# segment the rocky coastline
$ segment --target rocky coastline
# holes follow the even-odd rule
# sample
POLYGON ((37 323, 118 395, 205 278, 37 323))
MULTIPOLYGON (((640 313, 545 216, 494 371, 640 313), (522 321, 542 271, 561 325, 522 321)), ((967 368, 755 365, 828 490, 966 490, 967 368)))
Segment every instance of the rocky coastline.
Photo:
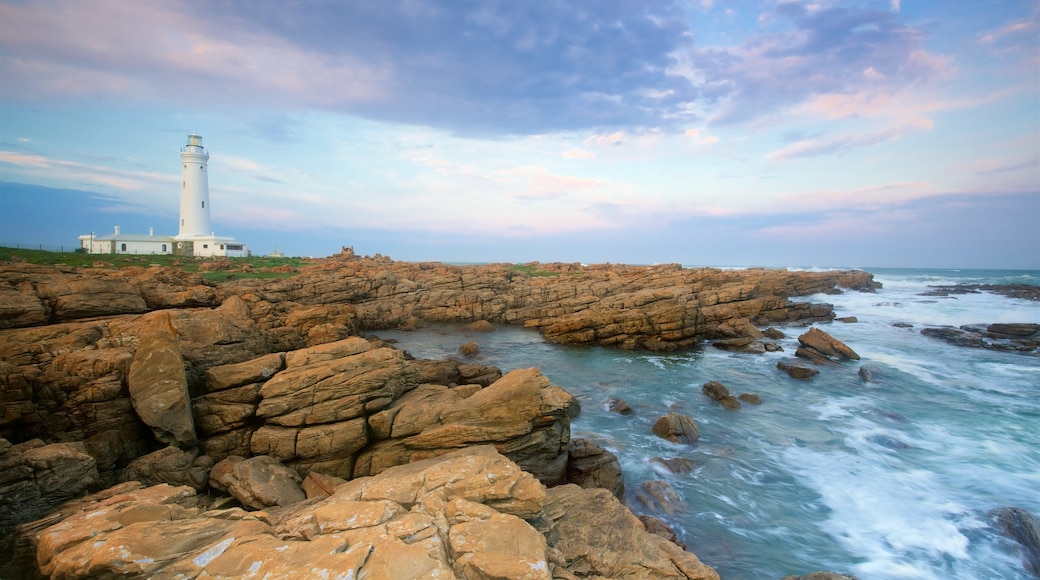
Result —
MULTIPOLYGON (((347 249, 288 279, 204 283, 199 276, 168 268, 76 269, 20 264, 0 265, 0 464, 0 534, 4 577, 193 576, 290 576, 294 563, 308 562, 312 574, 363 570, 367 577, 553 578, 606 577, 718 578, 716 572, 676 544, 666 525, 632 513, 619 499, 625 494, 617 459, 593 442, 570 437, 570 419, 580 411, 578 402, 534 367, 510 372, 454 360, 420 361, 365 333, 442 321, 521 325, 536 329, 551 342, 661 351, 691 348, 707 341, 753 353, 770 339, 759 327, 804 326, 835 319, 831 306, 793 301, 798 296, 878 288, 869 272, 687 269, 677 265, 645 266, 555 264, 460 266, 360 257, 347 249)), ((818 365, 859 358, 846 346, 810 331, 797 355, 818 365)), ((693 417, 662 416, 660 434, 680 442, 697 440, 693 417)), ((667 500, 667 491, 644 485, 646 501, 667 500)))

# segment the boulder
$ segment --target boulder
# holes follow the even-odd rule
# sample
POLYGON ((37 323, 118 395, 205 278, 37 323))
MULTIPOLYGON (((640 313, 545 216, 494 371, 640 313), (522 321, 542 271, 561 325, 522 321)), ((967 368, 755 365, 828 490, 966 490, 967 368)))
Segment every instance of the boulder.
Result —
POLYGON ((188 486, 200 492, 206 489, 209 473, 214 464, 213 460, 204 454, 200 456, 197 449, 185 450, 172 446, 164 448, 133 460, 120 474, 119 480, 123 482, 136 481, 148 486, 166 483, 175 486, 188 486))
POLYGON ((1040 520, 1034 515, 1025 509, 1016 507, 1004 507, 993 510, 989 514, 1000 533, 1013 540, 1019 544, 1022 552, 1024 567, 1034 574, 1040 576, 1040 520))
POLYGON ((671 413, 657 420, 652 428, 652 432, 656 435, 674 443, 693 443, 698 440, 699 434, 694 420, 688 416, 676 413, 671 413))
POLYGON ((757 405, 761 403, 761 398, 759 394, 753 393, 742 393, 736 397, 740 400, 750 404, 757 405))
POLYGON ((66 501, 84 494, 91 490, 100 480, 95 460, 87 453, 84 443, 58 443, 46 444, 38 439, 12 445, 6 439, 0 439, 0 562, 8 560, 12 550, 13 530, 18 524, 38 518, 50 512, 66 501))
POLYGON ((466 343, 459 347, 459 352, 465 356, 471 357, 476 355, 480 353, 480 349, 476 342, 471 341, 466 343))
POLYGON ((607 401, 607 411, 624 416, 633 415, 634 411, 627 402, 622 399, 615 397, 610 397, 607 401))
POLYGON ((553 384, 536 368, 513 370, 491 385, 463 398, 445 387, 425 389, 412 397, 402 398, 383 413, 373 416, 369 422, 373 433, 386 433, 388 422, 390 438, 372 443, 359 453, 353 477, 378 474, 388 467, 439 455, 470 445, 493 444, 503 454, 537 477, 548 486, 561 483, 565 480, 570 434, 570 409, 574 398, 553 384))
POLYGON ((880 373, 881 372, 879 367, 872 365, 862 365, 858 371, 858 375, 863 382, 868 383, 873 383, 880 373))
POLYGON ((572 438, 569 444, 568 450, 569 456, 566 475, 567 483, 572 483, 584 488, 597 487, 606 489, 620 499, 624 499, 624 482, 620 464, 618 458, 612 453, 593 441, 581 438, 572 438))
POLYGON ((788 373, 793 378, 803 380, 808 380, 819 373, 818 369, 792 362, 782 360, 777 362, 776 368, 788 373))
POLYGON ((816 360, 810 353, 817 353, 827 359, 834 360, 860 360, 859 355, 845 344, 823 331, 813 327, 797 338, 802 346, 799 352, 805 351, 800 356, 807 356, 816 360))
POLYGON ((306 495, 301 485, 302 479, 295 471, 269 456, 262 455, 245 459, 233 456, 223 460, 214 466, 209 475, 209 485, 219 491, 228 493, 239 501, 243 506, 253 509, 262 509, 272 506, 286 506, 305 500, 306 495))
POLYGON ((549 521, 550 533, 557 538, 553 547, 560 552, 562 561, 560 566, 575 577, 591 577, 641 579, 663 579, 718 580, 718 573, 671 541, 647 531, 642 522, 635 516, 611 493, 602 489, 583 489, 573 485, 563 485, 546 490, 544 514, 549 521))
POLYGON ((684 474, 691 473, 697 466, 697 462, 692 459, 683 457, 669 458, 654 457, 649 461, 655 465, 659 465, 669 472, 675 474, 684 474))
POLYGON ((702 392, 710 398, 718 402, 724 407, 728 409, 739 409, 741 406, 737 398, 731 395, 725 385, 718 381, 710 381, 702 386, 702 392))
POLYGON ((636 500, 650 512, 670 515, 680 512, 688 511, 680 496, 668 482, 661 480, 649 480, 642 483, 641 488, 636 495, 636 500))
POLYGON ((181 356, 177 332, 174 328, 169 314, 163 311, 148 316, 149 321, 130 366, 127 380, 133 408, 142 421, 149 426, 158 441, 182 448, 189 448, 197 445, 184 365, 181 356))
POLYGON ((463 326, 459 329, 465 332, 480 332, 484 333, 489 332, 494 332, 496 327, 486 320, 479 320, 463 326))

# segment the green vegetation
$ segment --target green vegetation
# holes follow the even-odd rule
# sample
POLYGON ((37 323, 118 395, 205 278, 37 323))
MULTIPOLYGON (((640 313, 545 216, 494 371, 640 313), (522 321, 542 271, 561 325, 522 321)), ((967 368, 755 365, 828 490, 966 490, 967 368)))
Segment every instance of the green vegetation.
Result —
POLYGON ((19 249, 8 247, 0 247, 0 263, 14 261, 42 265, 57 265, 80 268, 104 267, 108 268, 147 267, 155 265, 199 273, 203 279, 218 282, 237 279, 258 278, 282 278, 294 276, 302 268, 308 267, 310 263, 306 259, 289 257, 279 258, 263 256, 239 258, 207 258, 166 255, 106 254, 89 254, 82 252, 55 252, 43 250, 19 249), (220 264, 220 269, 199 272, 201 266, 206 263, 220 264))
POLYGON ((559 276, 561 272, 556 272, 539 269, 536 265, 526 264, 515 264, 510 267, 510 272, 522 272, 534 277, 550 277, 559 276))

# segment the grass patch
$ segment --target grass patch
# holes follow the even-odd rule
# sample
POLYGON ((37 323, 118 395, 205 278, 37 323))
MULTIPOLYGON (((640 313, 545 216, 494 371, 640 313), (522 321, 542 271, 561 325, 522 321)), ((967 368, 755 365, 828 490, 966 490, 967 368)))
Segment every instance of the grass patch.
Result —
POLYGON ((0 247, 0 262, 24 262, 32 264, 84 268, 103 267, 107 268, 146 267, 153 265, 178 269, 188 272, 199 272, 200 265, 206 263, 227 262, 228 270, 216 271, 206 271, 199 273, 204 279, 216 282, 238 279, 255 278, 284 278, 296 275, 300 269, 312 265, 303 258, 287 257, 279 258, 264 256, 237 258, 207 258, 166 255, 110 254, 90 254, 78 252, 58 252, 6 247, 0 247), (277 272, 271 270, 288 266, 295 271, 287 272, 277 272))
POLYGON ((510 267, 510 272, 522 272, 534 277, 552 277, 559 276, 561 272, 556 272, 539 269, 536 265, 524 264, 515 264, 510 267))

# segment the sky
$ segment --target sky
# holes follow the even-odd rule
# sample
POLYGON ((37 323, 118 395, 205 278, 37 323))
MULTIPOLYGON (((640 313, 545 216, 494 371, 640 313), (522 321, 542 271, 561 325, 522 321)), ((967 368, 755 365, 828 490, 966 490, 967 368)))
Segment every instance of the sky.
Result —
POLYGON ((182 145, 196 131, 208 150, 213 230, 247 243, 254 254, 331 255, 348 245, 361 255, 381 254, 407 261, 496 262, 673 263, 720 266, 1009 268, 1040 269, 1040 2, 1033 0, 724 1, 592 0, 508 2, 491 0, 267 1, 0 0, 0 243, 73 247, 80 233, 177 233, 182 145))

